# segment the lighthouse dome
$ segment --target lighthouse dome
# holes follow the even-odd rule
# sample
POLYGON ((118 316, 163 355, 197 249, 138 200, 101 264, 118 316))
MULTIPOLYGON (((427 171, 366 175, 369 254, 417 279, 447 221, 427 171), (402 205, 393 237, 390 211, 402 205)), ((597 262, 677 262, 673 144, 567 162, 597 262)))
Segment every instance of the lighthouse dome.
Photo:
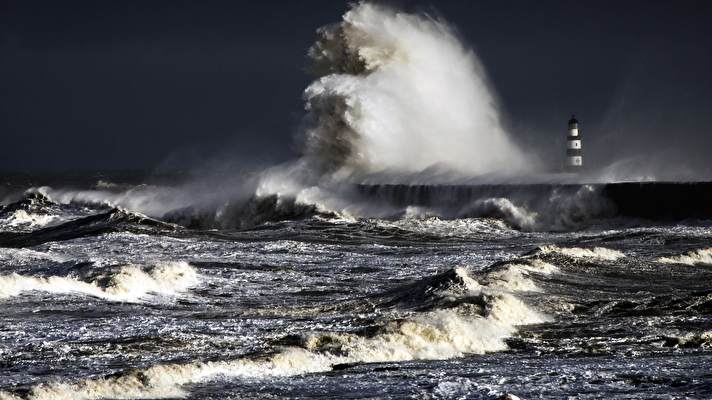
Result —
POLYGON ((573 114, 571 118, 568 122, 569 125, 578 124, 578 120, 576 119, 574 115, 573 114))

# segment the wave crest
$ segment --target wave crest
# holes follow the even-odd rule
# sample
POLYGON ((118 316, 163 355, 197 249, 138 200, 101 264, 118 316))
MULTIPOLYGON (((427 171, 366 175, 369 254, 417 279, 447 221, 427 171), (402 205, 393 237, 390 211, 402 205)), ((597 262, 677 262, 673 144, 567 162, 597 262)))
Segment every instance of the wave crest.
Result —
POLYGON ((707 248, 703 249, 699 249, 687 252, 681 255, 673 256, 661 257, 657 259, 657 262, 668 264, 681 264, 693 266, 702 265, 712 265, 712 248, 707 248))
POLYGON ((5 218, 0 219, 0 227, 6 227, 12 229, 31 229, 44 227, 49 225, 56 221, 58 217, 53 215, 29 213, 23 209, 18 209, 5 218))
POLYGON ((535 259, 530 260, 519 260, 514 262, 498 265, 496 269, 490 272, 486 276, 486 280, 488 287, 497 288, 507 291, 514 292, 543 292, 530 277, 531 274, 538 274, 548 276, 559 271, 557 267, 549 263, 535 259))
POLYGON ((199 282, 199 277, 194 268, 185 262, 168 262, 155 264, 152 268, 145 269, 138 266, 124 266, 115 271, 99 274, 85 281, 76 277, 66 276, 55 276, 41 277, 20 275, 15 273, 0 276, 0 299, 5 298, 16 297, 26 292, 33 291, 67 294, 81 294, 100 298, 111 301, 128 302, 138 302, 158 295, 173 296, 185 291, 199 282))
POLYGON ((556 254, 579 259, 589 259, 610 261, 614 261, 627 256, 622 252, 602 247, 587 248, 567 247, 560 247, 553 245, 539 246, 532 254, 556 254))

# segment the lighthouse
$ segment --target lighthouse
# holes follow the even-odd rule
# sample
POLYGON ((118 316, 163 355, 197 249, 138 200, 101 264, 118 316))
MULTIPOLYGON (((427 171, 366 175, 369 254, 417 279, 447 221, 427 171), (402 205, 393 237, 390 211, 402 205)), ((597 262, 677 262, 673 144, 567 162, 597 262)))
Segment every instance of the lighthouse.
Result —
POLYGON ((567 148, 566 155, 567 155, 566 162, 566 168, 571 171, 579 171, 583 164, 581 138, 577 120, 573 114, 571 118, 568 122, 567 148))

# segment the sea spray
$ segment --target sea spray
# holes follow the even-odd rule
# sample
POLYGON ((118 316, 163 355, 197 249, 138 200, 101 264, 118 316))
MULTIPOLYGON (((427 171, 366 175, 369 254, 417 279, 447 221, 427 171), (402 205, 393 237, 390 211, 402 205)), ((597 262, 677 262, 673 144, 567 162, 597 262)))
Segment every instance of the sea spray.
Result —
POLYGON ((314 205, 320 211, 333 212, 350 217, 394 217, 400 210, 389 205, 376 203, 354 191, 353 184, 376 179, 403 183, 415 178, 420 183, 427 175, 438 183, 487 174, 504 175, 521 172, 525 167, 531 169, 535 163, 514 144, 503 126, 496 101, 483 68, 473 51, 465 47, 446 23, 424 15, 402 13, 386 7, 363 2, 355 5, 344 15, 342 22, 318 29, 318 39, 308 52, 317 78, 304 92, 307 113, 304 125, 302 159, 269 169, 262 176, 256 192, 257 197, 276 195, 289 201, 314 205))
POLYGON ((336 197, 331 203, 343 203, 343 182, 356 183, 365 181, 374 176, 384 179, 402 181, 416 177, 431 176, 452 181, 456 177, 514 173, 533 166, 533 161, 514 144, 503 126, 496 101, 483 68, 473 51, 465 47, 446 23, 424 15, 402 13, 383 6, 363 2, 353 6, 344 16, 342 22, 318 29, 318 41, 308 50, 317 79, 304 91, 307 112, 304 125, 302 158, 296 162, 276 167, 263 174, 257 193, 298 197, 302 191, 318 186, 322 197, 336 197))
POLYGON ((487 173, 515 171, 531 166, 531 161, 512 142, 502 123, 496 102, 482 65, 473 51, 465 47, 446 23, 426 15, 408 14, 370 3, 359 3, 346 13, 341 23, 321 28, 318 40, 309 52, 317 78, 304 92, 308 114, 304 153, 312 166, 333 173, 335 177, 354 176, 362 178, 366 175, 386 171, 396 174, 419 172, 435 167, 470 176, 487 173))

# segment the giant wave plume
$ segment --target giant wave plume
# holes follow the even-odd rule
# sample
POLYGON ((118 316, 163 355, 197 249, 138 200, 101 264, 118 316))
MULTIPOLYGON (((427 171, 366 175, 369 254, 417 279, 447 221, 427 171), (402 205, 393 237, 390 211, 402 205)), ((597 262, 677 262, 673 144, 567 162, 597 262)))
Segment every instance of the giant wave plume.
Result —
POLYGON ((360 3, 345 14, 341 23, 318 29, 319 38, 309 51, 317 78, 305 91, 304 96, 308 113, 304 153, 307 159, 315 168, 342 176, 390 172, 397 174, 423 172, 429 168, 438 167, 468 175, 520 169, 530 165, 530 161, 514 144, 503 126, 496 101, 482 65, 473 51, 462 44, 451 27, 444 22, 427 16, 402 13, 379 5, 360 3))

